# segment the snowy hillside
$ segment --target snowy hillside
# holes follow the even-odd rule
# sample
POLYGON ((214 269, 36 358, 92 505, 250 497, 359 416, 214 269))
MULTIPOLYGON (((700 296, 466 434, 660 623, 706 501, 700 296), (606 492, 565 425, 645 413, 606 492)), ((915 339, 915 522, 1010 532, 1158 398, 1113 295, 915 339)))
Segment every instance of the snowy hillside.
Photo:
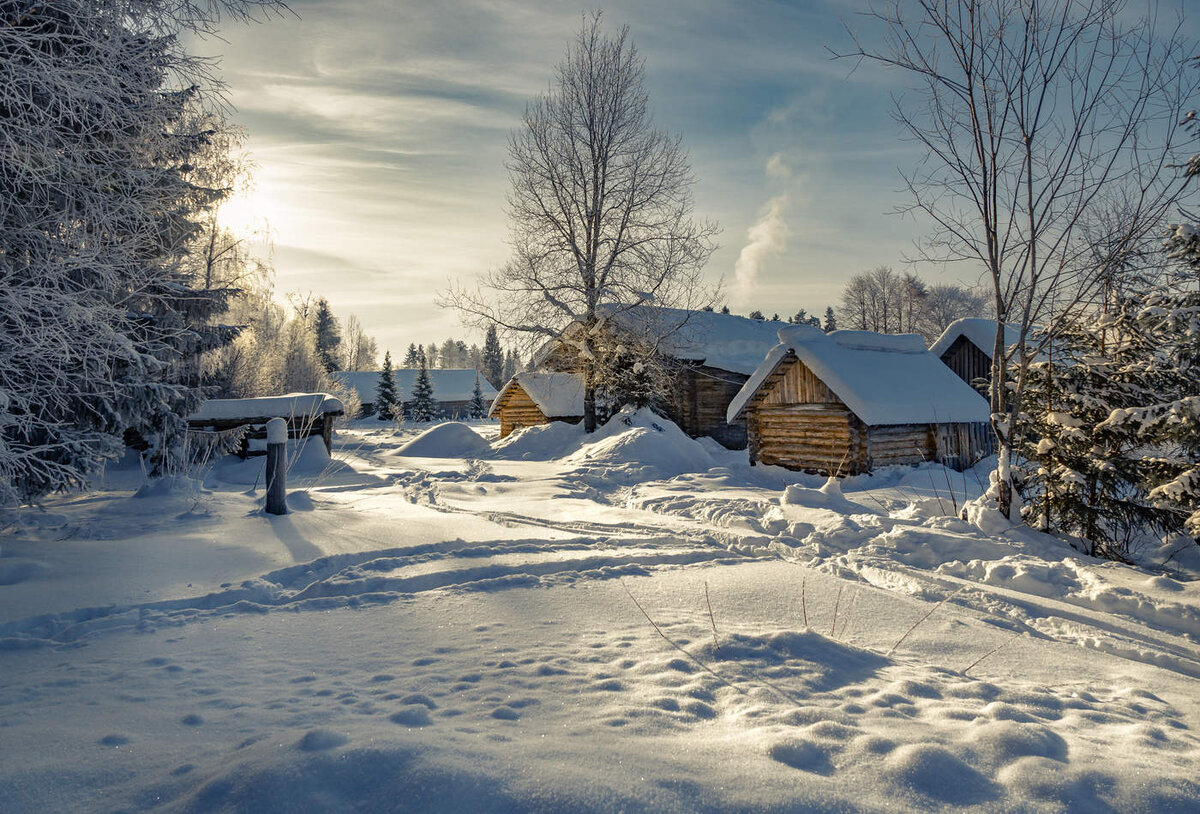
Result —
POLYGON ((116 468, 101 491, 57 499, 21 514, 0 540, 0 802, 3 811, 892 811, 958 809, 986 811, 1200 811, 1200 581, 1200 549, 1177 553, 1165 570, 1084 558, 1054 538, 1000 523, 984 531, 956 517, 964 500, 980 493, 988 470, 895 469, 836 482, 745 462, 745 455, 685 437, 673 424, 645 413, 626 413, 592 436, 564 423, 526 429, 498 442, 495 425, 446 425, 396 434, 371 420, 341 434, 334 462, 317 446, 296 455, 287 517, 262 515, 262 459, 221 461, 199 480, 140 490, 137 467, 116 468))

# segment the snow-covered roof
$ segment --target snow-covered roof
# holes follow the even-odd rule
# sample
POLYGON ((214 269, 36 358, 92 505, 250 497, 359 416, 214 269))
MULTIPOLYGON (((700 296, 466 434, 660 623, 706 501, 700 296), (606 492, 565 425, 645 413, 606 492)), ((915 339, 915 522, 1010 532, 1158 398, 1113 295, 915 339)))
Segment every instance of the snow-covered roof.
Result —
MULTIPOLYGON (((469 401, 473 395, 475 379, 478 374, 481 393, 486 404, 496 397, 497 392, 486 379, 473 368, 435 369, 427 370, 433 389, 433 396, 436 401, 445 402, 469 401)), ((355 390, 361 402, 369 404, 375 401, 380 379, 380 371, 340 371, 330 374, 335 380, 355 390)), ((404 400, 409 397, 419 371, 417 368, 402 368, 392 370, 400 399, 404 400)))
POLYGON ((214 421, 247 419, 286 418, 330 414, 341 415, 344 411, 344 404, 335 397, 322 393, 291 393, 286 395, 240 399, 212 399, 202 402, 198 410, 187 418, 191 422, 214 421))
MULTIPOLYGON (((966 338, 975 345, 990 359, 992 355, 996 332, 996 321, 991 319, 971 318, 963 318, 952 322, 930 348, 930 352, 940 358, 954 343, 961 336, 966 338)), ((1005 328, 1005 344, 1010 348, 1019 342, 1019 327, 1009 324, 1005 328)))
POLYGON ((584 389, 582 380, 572 373, 538 372, 520 372, 507 382, 493 402, 489 417, 493 417, 504 398, 512 389, 519 386, 530 398, 547 418, 571 418, 583 416, 584 389))
MULTIPOLYGON (((646 305, 629 307, 603 306, 599 308, 601 316, 636 336, 658 337, 669 333, 660 346, 661 352, 679 359, 701 363, 711 367, 747 375, 754 371, 766 351, 776 343, 778 330, 787 324, 777 321, 755 319, 712 311, 695 311, 646 305)), ((534 364, 540 364, 558 345, 558 340, 551 340, 535 355, 534 364)))
POLYGON ((827 334, 813 326, 788 326, 779 331, 779 343, 773 347, 730 404, 726 415, 730 423, 738 418, 749 402, 789 353, 793 353, 865 423, 870 426, 918 423, 983 422, 989 420, 989 406, 985 399, 956 375, 932 353, 926 349, 922 338, 917 334, 889 335, 860 331, 837 331, 827 334))

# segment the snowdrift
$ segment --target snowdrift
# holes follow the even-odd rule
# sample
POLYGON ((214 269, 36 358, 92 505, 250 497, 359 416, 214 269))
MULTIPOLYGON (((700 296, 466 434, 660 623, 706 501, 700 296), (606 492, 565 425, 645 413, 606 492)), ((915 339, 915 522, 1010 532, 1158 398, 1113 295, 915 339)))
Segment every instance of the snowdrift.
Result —
POLYGON ((399 448, 397 454, 402 456, 438 458, 461 458, 478 457, 490 452, 491 448, 488 442, 468 426, 459 422, 447 422, 430 428, 399 448))

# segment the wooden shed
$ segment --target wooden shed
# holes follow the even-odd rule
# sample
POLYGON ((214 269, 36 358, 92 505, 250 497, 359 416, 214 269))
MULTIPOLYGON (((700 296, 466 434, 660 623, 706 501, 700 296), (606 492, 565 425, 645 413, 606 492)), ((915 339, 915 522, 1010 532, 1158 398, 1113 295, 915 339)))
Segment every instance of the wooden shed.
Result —
POLYGON ((581 380, 575 374, 558 372, 521 372, 507 382, 493 402, 488 417, 500 419, 500 437, 504 438, 517 429, 557 421, 576 423, 582 420, 584 394, 581 380))
POLYGON ((324 393, 293 393, 279 396, 239 399, 212 399, 202 402, 198 410, 187 418, 189 431, 219 433, 245 428, 238 453, 242 457, 266 454, 266 422, 275 417, 284 418, 288 425, 289 437, 293 439, 320 436, 328 452, 332 452, 333 422, 336 417, 344 415, 344 406, 339 399, 324 393))
MULTIPOLYGON (((609 342, 631 341, 654 343, 660 354, 671 361, 675 374, 669 384, 667 402, 661 405, 662 411, 690 437, 710 436, 729 449, 744 449, 747 443, 747 430, 744 420, 728 420, 727 408, 768 350, 777 342, 777 333, 786 323, 707 311, 694 311, 646 305, 610 306, 600 308, 603 330, 609 333, 609 342)), ((570 350, 573 326, 564 331, 564 339, 550 343, 533 359, 536 367, 562 371, 574 370, 575 356, 570 350)))
MULTIPOLYGON (((985 395, 991 383, 993 353, 996 333, 996 320, 965 318, 952 322, 930 348, 930 352, 936 356, 961 379, 985 395)), ((1011 349, 1019 340, 1019 330, 1009 324, 1006 328, 1006 346, 1011 349)))
POLYGON ((750 460, 804 471, 848 475, 871 472, 875 467, 937 460, 961 470, 991 451, 988 403, 928 351, 919 335, 886 335, 857 331, 837 331, 827 334, 812 326, 793 326, 780 331, 780 339, 729 406, 729 419, 746 418, 748 427, 750 460))

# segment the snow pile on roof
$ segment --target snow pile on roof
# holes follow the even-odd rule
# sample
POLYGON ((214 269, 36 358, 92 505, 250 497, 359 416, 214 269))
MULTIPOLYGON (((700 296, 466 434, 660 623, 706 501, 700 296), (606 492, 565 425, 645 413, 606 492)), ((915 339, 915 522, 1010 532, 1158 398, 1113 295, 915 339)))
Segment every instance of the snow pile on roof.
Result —
POLYGON ((517 373, 504 387, 494 401, 488 416, 496 417, 498 408, 504 397, 514 388, 518 386, 525 392, 547 418, 579 417, 583 415, 584 386, 581 379, 574 374, 549 372, 530 372, 517 373))
MULTIPOLYGON (((965 337, 991 358, 994 345, 997 324, 995 320, 975 318, 963 318, 952 322, 930 348, 930 352, 939 357, 949 349, 960 336, 965 337)), ((1006 325, 1005 336, 1006 346, 1010 348, 1019 343, 1019 327, 1010 324, 1006 325)))
POLYGON ((780 343, 771 350, 731 403, 727 412, 728 421, 734 421, 788 354, 793 353, 865 423, 870 426, 921 423, 985 422, 989 419, 989 405, 978 393, 960 379, 932 353, 926 350, 922 338, 917 334, 889 335, 860 331, 837 331, 827 334, 813 326, 788 326, 779 331, 780 343))
POLYGON ((403 456, 438 458, 457 458, 476 457, 490 451, 491 447, 487 441, 465 424, 457 422, 446 422, 430 428, 399 448, 397 454, 403 456))
MULTIPOLYGON (((495 398, 497 392, 485 378, 472 368, 428 369, 434 400, 441 402, 453 402, 468 401, 472 398, 477 375, 481 392, 486 403, 495 398)), ((334 380, 356 391, 361 402, 366 404, 375 403, 380 377, 380 371, 338 371, 330 374, 334 380)), ((401 401, 409 398, 419 370, 415 368, 403 368, 392 371, 401 401)))
POLYGON ((593 468, 600 467, 606 470, 615 470, 638 481, 653 477, 660 478, 672 477, 685 473, 707 471, 717 464, 703 446, 687 436, 677 425, 646 408, 638 409, 626 406, 591 436, 585 436, 579 449, 567 458, 567 462, 593 468))
POLYGON ((656 337, 668 334, 661 344, 661 351, 676 358, 747 375, 756 369, 765 352, 777 342, 777 332, 785 323, 769 320, 760 320, 712 311, 697 311, 642 305, 620 310, 611 306, 609 319, 635 335, 656 337))
POLYGON ((344 413, 344 404, 338 399, 325 393, 293 393, 279 396, 239 399, 212 399, 202 402, 197 411, 188 417, 189 422, 268 419, 274 417, 290 418, 328 414, 340 415, 344 413))

